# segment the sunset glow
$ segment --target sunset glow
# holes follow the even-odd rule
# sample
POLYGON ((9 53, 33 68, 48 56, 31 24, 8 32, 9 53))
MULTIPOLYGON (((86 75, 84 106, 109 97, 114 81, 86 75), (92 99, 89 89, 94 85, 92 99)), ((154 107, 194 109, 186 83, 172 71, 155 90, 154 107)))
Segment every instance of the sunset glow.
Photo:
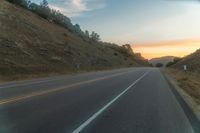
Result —
MULTIPOLYGON (((200 48, 200 0, 123 0, 119 1, 113 0, 49 0, 50 7, 60 11, 71 19, 74 24, 76 23, 80 24, 82 30, 94 31, 98 33, 102 41, 114 43, 120 45, 129 44, 133 44, 134 52, 138 52, 142 54, 145 58, 149 59, 162 56, 178 56, 182 57, 191 53, 200 48)), ((39 4, 41 0, 31 0, 39 4)))
POLYGON ((150 43, 140 44, 132 45, 134 52, 138 52, 142 54, 142 56, 148 59, 164 56, 168 56, 170 55, 172 56, 183 57, 195 51, 200 48, 200 39, 187 39, 185 40, 178 40, 162 42, 150 43))

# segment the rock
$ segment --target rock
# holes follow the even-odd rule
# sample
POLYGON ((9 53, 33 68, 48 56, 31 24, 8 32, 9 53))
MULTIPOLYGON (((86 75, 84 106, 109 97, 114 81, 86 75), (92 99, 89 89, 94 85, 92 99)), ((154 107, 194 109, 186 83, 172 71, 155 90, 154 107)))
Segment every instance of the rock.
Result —
POLYGON ((52 57, 51 58, 52 61, 57 61, 61 62, 62 61, 62 57, 54 56, 52 57))

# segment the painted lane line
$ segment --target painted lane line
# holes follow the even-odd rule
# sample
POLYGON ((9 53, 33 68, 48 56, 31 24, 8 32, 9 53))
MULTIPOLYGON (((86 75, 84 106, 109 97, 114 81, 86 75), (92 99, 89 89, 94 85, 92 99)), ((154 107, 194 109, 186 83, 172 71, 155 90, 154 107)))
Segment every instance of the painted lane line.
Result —
POLYGON ((110 106, 124 94, 131 88, 135 85, 149 73, 149 71, 146 72, 139 78, 135 81, 127 88, 112 100, 100 109, 99 111, 94 114, 87 120, 83 123, 71 133, 79 133, 86 127, 95 119, 104 111, 110 106))
POLYGON ((13 85, 4 85, 0 87, 0 89, 5 88, 11 88, 15 87, 26 86, 30 85, 43 83, 48 82, 61 80, 63 79, 48 79, 50 80, 38 81, 27 83, 25 83, 13 85))
MULTIPOLYGON (((0 84, 0 89, 7 88, 9 88, 18 87, 31 85, 43 83, 47 83, 53 81, 65 80, 64 79, 64 77, 59 77, 61 78, 52 79, 48 79, 40 81, 31 81, 33 82, 29 81, 31 82, 28 81, 27 83, 22 83, 24 82, 20 83, 20 81, 17 83, 12 85, 6 84, 8 85, 4 84, 0 84)), ((125 72, 127 72, 126 70, 125 72)))
POLYGON ((81 85, 90 83, 106 79, 114 77, 128 73, 130 73, 130 71, 128 72, 124 72, 111 75, 98 78, 90 80, 84 81, 77 83, 69 85, 64 86, 57 88, 47 90, 41 91, 33 92, 29 94, 18 96, 14 97, 1 100, 0 101, 0 105, 7 104, 11 103, 16 102, 30 98, 43 95, 50 93, 56 92, 69 88, 81 85))

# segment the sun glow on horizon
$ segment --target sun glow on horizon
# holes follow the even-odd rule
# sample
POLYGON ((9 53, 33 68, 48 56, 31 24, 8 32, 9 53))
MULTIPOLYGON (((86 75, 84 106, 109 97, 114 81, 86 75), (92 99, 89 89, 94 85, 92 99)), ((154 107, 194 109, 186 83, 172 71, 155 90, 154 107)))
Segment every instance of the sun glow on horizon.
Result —
POLYGON ((200 39, 189 39, 185 40, 178 40, 162 42, 150 43, 134 45, 132 45, 134 52, 138 52, 142 54, 142 56, 146 58, 146 59, 150 59, 165 56, 172 56, 183 57, 194 52, 198 49, 200 48, 200 39))

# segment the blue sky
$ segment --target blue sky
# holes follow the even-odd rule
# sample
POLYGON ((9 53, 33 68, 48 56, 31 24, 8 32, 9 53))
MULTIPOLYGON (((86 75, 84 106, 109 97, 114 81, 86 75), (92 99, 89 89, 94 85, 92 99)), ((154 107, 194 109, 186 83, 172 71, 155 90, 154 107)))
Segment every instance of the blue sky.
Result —
MULTIPOLYGON (((114 42, 120 44, 128 43, 132 44, 136 43, 140 44, 141 43, 154 42, 174 40, 178 40, 196 38, 200 38, 200 3, 196 0, 48 0, 51 7, 59 10, 67 16, 71 18, 72 22, 80 24, 83 30, 95 31, 100 34, 103 41, 114 42)), ((38 2, 40 0, 31 0, 34 2, 38 2)))

